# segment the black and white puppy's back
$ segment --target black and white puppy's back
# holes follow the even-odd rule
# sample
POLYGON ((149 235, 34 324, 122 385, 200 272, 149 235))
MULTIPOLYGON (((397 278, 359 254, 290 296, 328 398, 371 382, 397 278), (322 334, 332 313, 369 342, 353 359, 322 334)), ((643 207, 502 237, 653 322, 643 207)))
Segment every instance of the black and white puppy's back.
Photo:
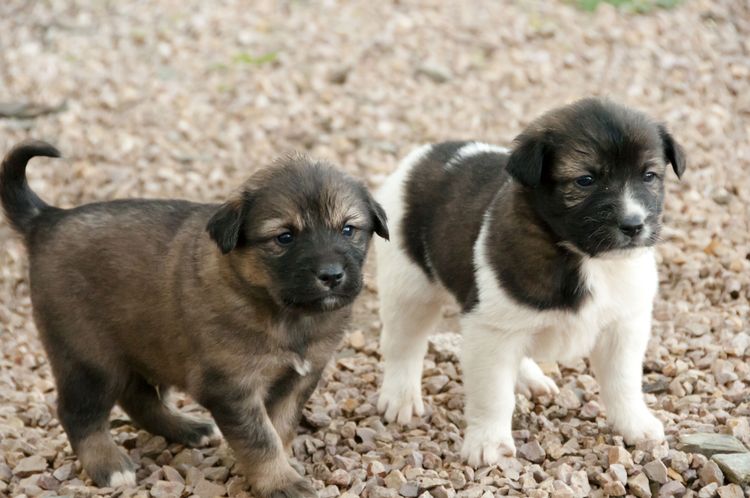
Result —
POLYGON ((378 195, 393 226, 391 242, 376 243, 382 331, 381 346, 386 368, 378 406, 388 421, 409 422, 413 413, 423 414, 420 385, 422 360, 427 348, 427 337, 440 317, 441 306, 453 298, 462 306, 463 362, 467 425, 462 454, 472 465, 493 464, 502 455, 513 455, 516 449, 510 432, 515 389, 527 395, 558 392, 552 380, 546 377, 532 359, 567 360, 589 355, 612 426, 629 441, 664 438, 662 423, 647 409, 641 391, 642 362, 650 333, 652 304, 658 283, 653 247, 659 237, 667 163, 680 176, 686 167, 683 152, 665 128, 638 112, 600 99, 586 99, 552 111, 535 120, 515 141, 513 150, 476 142, 450 142, 424 146, 411 153, 385 183, 378 195))

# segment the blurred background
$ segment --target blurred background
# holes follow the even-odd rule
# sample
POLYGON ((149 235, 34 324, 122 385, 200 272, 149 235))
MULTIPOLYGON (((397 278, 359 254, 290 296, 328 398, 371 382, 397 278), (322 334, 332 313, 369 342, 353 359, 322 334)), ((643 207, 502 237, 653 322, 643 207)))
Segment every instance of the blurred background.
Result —
MULTIPOLYGON (((666 123, 688 154, 688 169, 682 182, 668 176, 665 242, 659 249, 661 288, 646 368, 649 401, 666 423, 670 438, 683 431, 726 432, 750 444, 747 364, 750 270, 750 7, 748 0, 478 0, 455 2, 432 0, 369 1, 5 0, 0 4, 0 153, 27 136, 51 141, 64 153, 64 160, 34 159, 27 173, 32 187, 49 203, 63 207, 121 197, 176 197, 217 202, 277 155, 294 150, 332 161, 376 188, 409 150, 421 143, 451 139, 475 139, 507 145, 539 113, 585 96, 600 95, 640 109, 666 123)), ((485 478, 496 479, 489 492, 522 490, 523 472, 501 486, 499 470, 477 476, 457 463, 454 450, 460 439, 461 388, 452 351, 431 350, 426 377, 439 379, 428 392, 432 421, 412 434, 378 427, 372 404, 378 377, 376 292, 371 281, 358 306, 353 330, 308 411, 326 416, 318 428, 314 419, 296 443, 295 454, 322 489, 358 495, 373 478, 366 453, 391 462, 385 452, 412 450, 437 457, 424 472, 464 474, 440 485, 447 493, 471 489, 485 478), (352 421, 388 435, 388 441, 348 443, 340 429, 352 421), (351 458, 350 480, 330 477, 343 468, 319 452, 330 444, 351 458)), ((0 232, 0 495, 42 495, 48 487, 86 486, 54 417, 55 392, 31 319, 24 248, 3 220, 0 232), (14 473, 21 459, 41 452, 47 462, 37 473, 14 473), (65 464, 73 465, 70 475, 51 473, 65 464)), ((532 435, 544 428, 542 471, 585 497, 585 488, 553 473, 562 457, 551 450, 575 438, 577 449, 566 463, 572 470, 591 469, 584 454, 600 443, 585 428, 606 430, 602 413, 577 420, 578 406, 596 404, 596 386, 575 380, 590 373, 584 362, 551 371, 560 386, 572 393, 570 412, 520 403, 519 413, 532 435)), ((117 437, 134 441, 143 479, 160 469, 181 449, 159 448, 162 461, 141 451, 149 436, 126 426, 117 437)), ((709 483, 679 465, 669 479, 697 492, 709 483)), ((211 482, 231 493, 234 473, 213 472, 211 482)), ((458 331, 449 309, 442 331, 458 331)), ((530 489, 543 489, 547 478, 534 479, 530 489)), ((232 466, 217 458, 208 468, 232 466)), ((592 477, 593 490, 606 486, 592 477)))

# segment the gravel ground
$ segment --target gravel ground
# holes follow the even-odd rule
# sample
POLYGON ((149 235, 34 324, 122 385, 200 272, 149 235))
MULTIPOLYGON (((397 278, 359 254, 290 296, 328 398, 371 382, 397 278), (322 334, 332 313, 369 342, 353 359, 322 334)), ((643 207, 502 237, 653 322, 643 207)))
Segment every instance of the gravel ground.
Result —
MULTIPOLYGON (((647 111, 667 123, 688 151, 689 168, 682 182, 669 178, 665 220, 668 228, 660 254, 661 291, 655 307, 654 338, 647 354, 645 383, 648 401, 666 425, 669 445, 626 447, 606 426, 595 383, 585 362, 546 367, 562 390, 555 399, 518 400, 515 435, 521 457, 491 468, 469 469, 458 458, 464 422, 455 311, 450 309, 427 359, 424 385, 429 415, 406 429, 383 425, 374 408, 379 378, 376 300, 370 266, 369 286, 357 304, 352 330, 310 402, 293 454, 323 496, 426 497, 517 495, 534 497, 613 496, 748 496, 750 489, 734 471, 750 443, 749 305, 750 277, 750 5, 744 0, 688 0, 675 9, 627 16, 606 5, 589 14, 561 1, 277 1, 270 0, 123 2, 92 0, 5 0, 0 6, 0 102, 28 101, 62 110, 30 119, 0 119, 0 151, 27 136, 51 140, 66 154, 65 161, 36 160, 30 169, 31 186, 51 203, 62 206, 126 196, 173 197, 218 201, 255 169, 293 148, 336 162, 376 187, 410 148, 428 141, 466 137, 507 144, 536 114, 582 96, 605 95, 647 111), (732 435, 727 451, 741 456, 711 458, 713 439, 685 446, 679 437, 695 432, 732 435)), ((133 428, 120 410, 113 413, 113 432, 139 465, 137 490, 96 489, 81 470, 54 415, 56 395, 52 377, 32 323, 24 249, 3 221, 0 232, 0 496, 249 496, 226 446, 190 451, 133 428)), ((201 410, 182 397, 177 402, 188 410, 201 410)))

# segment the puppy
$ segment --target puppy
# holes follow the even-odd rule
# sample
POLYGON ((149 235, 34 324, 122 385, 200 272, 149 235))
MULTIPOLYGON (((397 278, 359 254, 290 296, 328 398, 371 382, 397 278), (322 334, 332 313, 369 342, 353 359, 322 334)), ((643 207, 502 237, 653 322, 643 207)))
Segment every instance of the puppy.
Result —
POLYGON ((182 416, 164 403, 164 395, 171 386, 184 390, 209 410, 240 462, 253 489, 258 496, 311 497, 317 493, 289 464, 284 450, 294 436, 301 410, 314 388, 348 321, 351 304, 362 288, 362 267, 372 233, 388 238, 385 214, 362 184, 325 164, 293 156, 255 174, 223 205, 201 204, 178 200, 122 200, 90 204, 67 210, 49 206, 30 190, 25 179, 26 163, 34 156, 59 157, 58 151, 44 142, 22 142, 6 155, 0 173, 0 195, 8 220, 23 237, 30 257, 30 287, 35 319, 57 383, 59 419, 86 472, 100 486, 135 485, 134 464, 115 446, 108 429, 108 414, 117 402, 139 427, 187 446, 203 445, 218 434, 214 424, 182 416))
POLYGON ((450 142, 424 146, 410 154, 384 184, 378 197, 395 226, 391 242, 376 245, 382 328, 381 343, 385 371, 378 404, 388 421, 408 422, 413 414, 424 414, 419 380, 429 332, 440 317, 441 306, 449 295, 461 305, 464 342, 461 360, 464 374, 467 427, 461 454, 473 466, 496 463, 498 457, 516 454, 510 424, 514 407, 514 385, 520 392, 540 394, 558 392, 552 380, 544 376, 532 359, 567 360, 589 355, 612 426, 629 441, 664 438, 663 425, 646 407, 641 391, 642 363, 650 332, 652 305, 658 283, 653 247, 660 235, 666 164, 670 164, 679 178, 687 166, 683 151, 665 128, 638 112, 604 100, 586 99, 543 115, 516 138, 513 150, 475 142, 450 142))

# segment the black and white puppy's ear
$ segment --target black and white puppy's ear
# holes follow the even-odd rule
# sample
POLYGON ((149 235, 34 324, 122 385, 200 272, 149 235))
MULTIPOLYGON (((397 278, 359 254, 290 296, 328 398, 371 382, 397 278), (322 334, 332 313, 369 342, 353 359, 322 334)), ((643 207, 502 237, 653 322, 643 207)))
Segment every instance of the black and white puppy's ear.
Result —
POLYGON ((243 196, 239 196, 228 201, 221 205, 208 222, 206 229, 210 236, 218 246, 223 254, 226 254, 233 250, 240 243, 241 230, 249 208, 249 200, 243 196))
POLYGON ((387 224, 387 216, 383 207, 370 196, 369 203, 370 212, 373 222, 374 232, 382 238, 389 241, 389 230, 387 224))
POLYGON ((664 125, 658 125, 659 134, 662 141, 665 159, 672 164, 673 169, 679 179, 681 177, 687 166, 684 150, 680 144, 675 141, 664 125))
POLYGON ((514 141, 514 146, 506 166, 507 170, 512 177, 523 185, 529 187, 536 187, 541 183, 545 167, 551 159, 551 153, 552 149, 547 140, 546 133, 538 131, 531 131, 520 134, 514 141))

